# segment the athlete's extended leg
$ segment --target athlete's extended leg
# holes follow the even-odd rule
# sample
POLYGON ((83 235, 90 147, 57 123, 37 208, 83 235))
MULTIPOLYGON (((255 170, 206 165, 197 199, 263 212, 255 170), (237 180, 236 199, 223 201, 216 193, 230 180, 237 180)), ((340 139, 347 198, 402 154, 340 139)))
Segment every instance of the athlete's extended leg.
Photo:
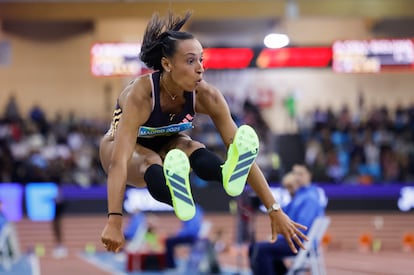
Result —
POLYGON ((147 184, 147 188, 152 197, 159 201, 173 206, 171 195, 167 185, 162 166, 158 164, 153 164, 148 167, 144 174, 144 179, 147 184))
POLYGON ((243 192, 250 169, 256 158, 259 150, 259 139, 254 129, 247 125, 240 126, 235 135, 233 143, 229 147, 226 162, 222 165, 223 183, 224 188, 227 193, 232 196, 238 196, 243 192))
POLYGON ((194 217, 196 210, 191 191, 189 179, 190 166, 188 158, 186 154, 182 150, 178 149, 173 149, 168 152, 165 158, 164 163, 164 173, 166 180, 167 185, 170 191, 174 208, 175 213, 179 219, 186 221, 194 217))

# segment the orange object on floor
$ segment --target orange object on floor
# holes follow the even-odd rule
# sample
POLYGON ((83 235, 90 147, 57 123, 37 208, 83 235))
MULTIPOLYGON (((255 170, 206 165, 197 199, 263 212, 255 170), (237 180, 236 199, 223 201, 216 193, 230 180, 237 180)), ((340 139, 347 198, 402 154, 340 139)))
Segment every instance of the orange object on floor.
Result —
POLYGON ((323 238, 322 236, 321 244, 323 248, 327 248, 332 241, 332 237, 329 233, 328 231, 326 234, 324 234, 323 238))
POLYGON ((404 252, 410 252, 414 250, 414 235, 411 233, 406 233, 403 235, 402 242, 402 248, 404 252))
POLYGON ((366 252, 370 250, 372 245, 373 239, 371 234, 369 233, 362 233, 359 238, 359 250, 362 252, 366 252))

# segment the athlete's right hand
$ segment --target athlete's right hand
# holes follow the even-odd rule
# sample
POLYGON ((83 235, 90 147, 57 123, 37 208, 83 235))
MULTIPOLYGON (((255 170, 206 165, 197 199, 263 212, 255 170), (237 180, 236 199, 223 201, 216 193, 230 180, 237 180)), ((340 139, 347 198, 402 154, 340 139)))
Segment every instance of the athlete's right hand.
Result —
POLYGON ((122 217, 120 217, 110 216, 106 225, 101 235, 101 240, 105 247, 107 251, 114 252, 119 252, 120 250, 123 246, 125 242, 124 236, 122 230, 122 217))

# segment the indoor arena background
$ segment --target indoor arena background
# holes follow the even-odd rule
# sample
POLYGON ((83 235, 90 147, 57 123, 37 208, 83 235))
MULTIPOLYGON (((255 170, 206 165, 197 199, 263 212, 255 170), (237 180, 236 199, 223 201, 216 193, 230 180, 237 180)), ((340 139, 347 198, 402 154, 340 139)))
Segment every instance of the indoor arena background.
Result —
MULTIPOLYGON (((296 163, 305 162, 312 171, 313 182, 321 189, 330 223, 320 243, 327 274, 341 275, 354 274, 399 275, 412 274, 414 246, 414 93, 414 0, 332 0, 150 1, 94 0, 86 1, 52 0, 46 1, 24 0, 14 1, 0 0, 0 210, 11 226, 19 256, 9 263, 0 237, 0 274, 20 275, 127 274, 182 274, 191 251, 191 247, 180 247, 176 254, 181 266, 178 271, 129 271, 131 255, 106 253, 100 241, 100 235, 107 219, 106 178, 99 161, 98 146, 100 138, 108 128, 117 96, 126 84, 136 76, 148 72, 137 58, 145 26, 154 11, 166 16, 169 8, 180 14, 192 9, 193 14, 186 30, 192 32, 204 46, 205 79, 220 89, 228 102, 236 122, 251 124, 257 131, 261 141, 261 151, 257 160, 278 200, 284 201, 286 194, 280 187, 280 179, 296 163), (287 33, 290 44, 280 49, 267 49, 262 40, 269 33, 287 33), (62 242, 57 244, 54 224, 62 230, 62 242), (53 222, 56 214, 61 214, 60 226, 53 222)), ((203 181, 191 174, 194 199, 205 209, 205 221, 210 225, 207 235, 216 245, 215 253, 223 274, 251 274, 247 254, 247 241, 240 236, 242 230, 251 230, 256 240, 267 240, 270 235, 270 223, 266 215, 249 189, 239 198, 229 198, 218 183, 203 181), (248 220, 240 213, 243 206, 249 209, 248 220)), ((125 225, 136 208, 142 210, 151 222, 162 247, 162 240, 179 229, 180 223, 168 207, 151 200, 146 190, 127 188, 124 206, 125 225)), ((190 134, 221 156, 225 157, 225 150, 210 120, 199 115, 190 134)))

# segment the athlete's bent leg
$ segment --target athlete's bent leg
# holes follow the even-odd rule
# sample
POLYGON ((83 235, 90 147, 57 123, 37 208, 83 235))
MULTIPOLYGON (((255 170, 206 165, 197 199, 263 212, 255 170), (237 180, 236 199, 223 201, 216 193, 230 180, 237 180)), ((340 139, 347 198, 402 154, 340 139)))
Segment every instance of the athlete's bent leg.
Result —
POLYGON ((158 164, 151 164, 147 169, 144 174, 144 179, 147 185, 147 189, 154 199, 172 206, 172 200, 170 192, 167 185, 162 166, 158 164))
POLYGON ((205 148, 201 148, 194 151, 189 157, 190 164, 195 174, 202 179, 208 181, 217 181, 222 183, 222 170, 221 166, 223 162, 219 157, 212 152, 205 148))

